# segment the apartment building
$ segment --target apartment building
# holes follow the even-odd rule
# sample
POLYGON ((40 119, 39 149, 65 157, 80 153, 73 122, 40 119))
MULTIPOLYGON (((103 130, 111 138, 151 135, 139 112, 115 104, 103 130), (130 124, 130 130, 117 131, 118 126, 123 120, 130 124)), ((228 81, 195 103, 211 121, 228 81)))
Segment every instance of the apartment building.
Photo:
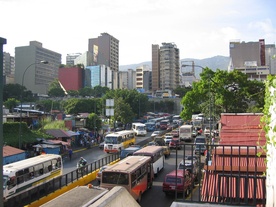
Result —
POLYGON ((3 83, 6 84, 12 84, 16 81, 14 80, 15 66, 14 57, 10 55, 10 53, 3 52, 3 83))
POLYGON ((140 91, 148 92, 152 90, 152 72, 149 67, 149 66, 144 65, 136 68, 136 89, 140 91))
POLYGON ((162 43, 162 44, 159 48, 159 45, 152 45, 152 88, 153 92, 154 92, 159 89, 164 90, 172 90, 178 87, 179 85, 180 75, 179 50, 175 44, 173 43, 162 43))
POLYGON ((58 78, 58 70, 61 63, 61 54, 42 47, 42 43, 35 41, 30 41, 29 46, 21 46, 15 48, 15 83, 21 84, 33 93, 42 94, 48 94, 48 88, 50 84, 53 80, 58 78), (41 61, 47 61, 49 64, 42 64, 41 61))
POLYGON ((119 61, 119 40, 107 33, 101 33, 101 36, 96 37, 98 38, 93 38, 89 39, 88 47, 88 51, 92 53, 94 58, 93 60, 96 66, 97 65, 105 65, 109 67, 112 72, 112 89, 117 89, 118 87, 118 81, 119 61))
POLYGON ((265 40, 260 38, 258 42, 249 42, 231 41, 229 46, 230 50, 230 61, 231 59, 229 70, 235 69, 247 74, 248 78, 252 80, 258 80, 262 81, 266 80, 268 74, 275 74, 275 61, 272 57, 275 50, 275 45, 265 45, 265 40))

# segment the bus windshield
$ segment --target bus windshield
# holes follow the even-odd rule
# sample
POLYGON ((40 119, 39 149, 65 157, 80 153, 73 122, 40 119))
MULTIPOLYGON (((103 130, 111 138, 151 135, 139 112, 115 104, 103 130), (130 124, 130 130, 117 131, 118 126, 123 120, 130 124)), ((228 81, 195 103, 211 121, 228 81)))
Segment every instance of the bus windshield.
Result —
POLYGON ((3 178, 3 189, 5 189, 7 185, 8 178, 9 177, 4 175, 3 178))
POLYGON ((104 174, 103 172, 102 182, 104 183, 113 184, 128 185, 129 183, 129 179, 128 174, 124 173, 116 172, 105 172, 104 174))
POLYGON ((120 143, 118 137, 117 137, 107 136, 109 137, 105 137, 105 143, 108 144, 116 144, 120 143))

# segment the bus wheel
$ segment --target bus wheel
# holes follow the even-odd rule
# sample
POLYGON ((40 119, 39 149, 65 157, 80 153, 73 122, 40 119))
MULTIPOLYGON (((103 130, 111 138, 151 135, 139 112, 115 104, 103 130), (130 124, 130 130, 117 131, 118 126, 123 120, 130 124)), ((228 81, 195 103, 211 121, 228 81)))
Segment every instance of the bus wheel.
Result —
POLYGON ((142 195, 141 191, 139 194, 139 196, 137 200, 138 203, 141 203, 142 195))

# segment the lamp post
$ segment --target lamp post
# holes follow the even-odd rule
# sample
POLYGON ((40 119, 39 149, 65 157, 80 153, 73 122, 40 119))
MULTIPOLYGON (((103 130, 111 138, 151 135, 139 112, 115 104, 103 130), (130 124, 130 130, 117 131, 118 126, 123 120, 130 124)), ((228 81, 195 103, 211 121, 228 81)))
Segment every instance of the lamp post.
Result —
MULTIPOLYGON (((212 117, 211 110, 211 80, 212 80, 210 76, 209 74, 208 79, 209 79, 208 82, 209 99, 210 104, 209 102, 209 140, 208 144, 210 144, 211 136, 211 115, 212 117)), ((180 65, 183 67, 190 66, 194 67, 198 67, 202 69, 203 72, 204 69, 205 68, 199 65, 193 65, 195 64, 189 65, 184 64, 180 65)), ((208 153, 209 151, 210 149, 208 149, 208 153)), ((210 146, 208 147, 210 148, 210 146)), ((210 156, 209 157, 210 159, 210 156)))
POLYGON ((48 64, 48 61, 42 60, 43 61, 33 63, 28 66, 24 71, 22 77, 22 79, 21 84, 22 88, 20 96, 20 118, 19 133, 19 140, 18 144, 19 144, 18 148, 20 148, 21 144, 22 128, 22 115, 23 105, 22 107, 23 103, 23 91, 24 81, 25 75, 28 69, 32 67, 31 66, 38 64, 48 64))

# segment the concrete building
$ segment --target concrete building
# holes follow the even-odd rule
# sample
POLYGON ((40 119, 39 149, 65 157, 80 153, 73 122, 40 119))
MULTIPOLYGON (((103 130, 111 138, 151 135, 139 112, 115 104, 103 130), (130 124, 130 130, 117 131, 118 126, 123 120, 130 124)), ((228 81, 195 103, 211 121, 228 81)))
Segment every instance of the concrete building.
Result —
POLYGON ((163 90, 169 89, 172 90, 178 87, 179 85, 179 72, 180 68, 179 57, 179 50, 175 44, 173 43, 162 43, 162 45, 160 48, 160 88, 163 90))
POLYGON ((101 33, 101 36, 94 38, 89 39, 88 50, 90 52, 93 54, 93 60, 96 66, 97 65, 105 65, 109 67, 112 72, 112 89, 117 89, 118 87, 118 81, 119 61, 119 40, 112 36, 107 33, 101 33))
POLYGON ((129 90, 136 89, 136 71, 132 69, 128 69, 127 71, 119 71, 118 76, 119 88, 122 89, 127 89, 129 90))
POLYGON ((159 89, 164 90, 172 90, 178 87, 179 85, 179 73, 180 69, 179 56, 179 50, 175 44, 173 43, 162 43, 162 46, 156 45, 152 45, 152 86, 153 92, 159 89))
POLYGON ((15 83, 21 84, 34 93, 41 94, 48 94, 48 87, 53 80, 58 78, 58 70, 61 63, 61 54, 42 47, 42 43, 35 41, 30 41, 30 44, 27 46, 15 47, 15 83), (42 61, 48 61, 48 64, 44 64, 40 63, 42 61))
POLYGON ((96 64, 93 60, 93 53, 88 51, 80 55, 74 59, 74 65, 76 65, 81 64, 85 66, 83 67, 92 66, 96 65, 96 64))
POLYGON ((69 66, 74 66, 74 60, 79 56, 83 54, 81 53, 69 53, 71 54, 67 54, 66 59, 66 65, 69 66))
POLYGON ((100 65, 96 66, 87 66, 85 69, 85 76, 84 83, 85 87, 89 87, 93 88, 96 86, 98 86, 107 87, 111 89, 112 87, 112 72, 108 66, 103 65, 100 65))
POLYGON ((3 83, 6 84, 11 84, 15 83, 14 77, 15 69, 15 62, 14 57, 9 54, 10 53, 3 52, 3 83))
POLYGON ((149 66, 144 65, 136 68, 136 89, 138 89, 140 91, 148 92, 152 90, 152 70, 151 72, 149 66))
POLYGON ((84 82, 83 84, 84 70, 83 68, 75 67, 70 67, 68 68, 59 68, 58 77, 58 78, 60 82, 63 86, 66 91, 73 90, 77 91, 83 88, 84 82))
POLYGON ((152 48, 152 88, 153 92, 154 92, 159 89, 160 89, 160 60, 159 49, 159 45, 155 44, 155 46, 153 43, 152 48))
POLYGON ((275 50, 275 45, 271 45, 267 46, 265 44, 265 39, 261 39, 257 42, 248 42, 248 43, 237 41, 230 41, 230 63, 229 70, 235 69, 247 74, 248 78, 252 80, 260 80, 262 81, 266 80, 268 74, 275 74, 275 62, 272 57, 275 50))

